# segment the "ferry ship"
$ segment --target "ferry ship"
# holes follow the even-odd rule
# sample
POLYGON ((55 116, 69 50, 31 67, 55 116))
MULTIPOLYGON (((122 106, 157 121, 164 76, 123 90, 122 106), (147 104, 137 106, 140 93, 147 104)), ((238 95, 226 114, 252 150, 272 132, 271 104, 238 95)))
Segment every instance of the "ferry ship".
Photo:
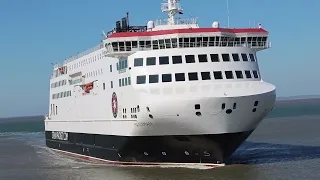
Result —
POLYGON ((256 128, 265 116, 272 110, 276 96, 275 86, 262 80, 258 64, 257 52, 271 47, 267 32, 260 24, 255 28, 222 28, 216 21, 206 28, 198 27, 197 18, 181 19, 183 11, 180 0, 169 0, 161 5, 161 12, 168 12, 168 18, 149 22, 142 26, 130 26, 128 15, 116 22, 113 30, 103 34, 104 38, 96 47, 66 59, 62 64, 55 64, 51 80, 49 113, 45 119, 45 130, 46 146, 56 151, 83 158, 112 164, 131 165, 202 165, 212 167, 224 166, 226 161, 256 128))

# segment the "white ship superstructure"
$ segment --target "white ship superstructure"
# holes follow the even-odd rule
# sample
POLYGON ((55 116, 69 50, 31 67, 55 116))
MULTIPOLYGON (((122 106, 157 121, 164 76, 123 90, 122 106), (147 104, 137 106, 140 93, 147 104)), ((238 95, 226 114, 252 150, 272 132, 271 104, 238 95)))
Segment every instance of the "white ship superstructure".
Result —
POLYGON ((145 26, 129 26, 128 16, 121 21, 117 21, 115 29, 105 34, 106 38, 96 47, 66 60, 62 65, 55 65, 53 74, 50 81, 50 111, 45 121, 46 141, 48 147, 71 154, 85 156, 116 163, 129 164, 195 163, 204 163, 210 165, 223 164, 226 160, 254 130, 265 116, 271 111, 276 97, 275 86, 262 80, 258 64, 257 52, 269 48, 268 32, 261 27, 240 29, 221 28, 218 22, 214 22, 210 28, 200 28, 196 18, 188 19, 174 18, 183 12, 179 0, 169 0, 161 5, 161 11, 169 13, 169 19, 151 21, 145 26))

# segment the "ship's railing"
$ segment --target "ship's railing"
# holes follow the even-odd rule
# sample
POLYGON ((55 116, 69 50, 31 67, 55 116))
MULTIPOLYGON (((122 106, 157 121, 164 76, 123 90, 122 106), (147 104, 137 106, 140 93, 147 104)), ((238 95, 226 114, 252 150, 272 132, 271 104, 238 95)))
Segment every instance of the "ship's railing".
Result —
MULTIPOLYGON (((197 24, 197 19, 196 17, 194 18, 185 19, 175 18, 174 20, 174 24, 177 25, 182 25, 197 24)), ((168 20, 169 21, 168 19, 157 19, 155 22, 155 24, 156 26, 161 25, 167 25, 169 24, 168 20)))
POLYGON ((103 44, 101 44, 97 46, 89 49, 83 52, 79 53, 78 54, 66 59, 64 62, 64 64, 71 62, 77 59, 87 55, 103 48, 103 44))
POLYGON ((161 3, 161 11, 164 12, 171 10, 169 8, 169 4, 171 8, 172 7, 178 10, 181 10, 182 8, 180 3, 161 3))
POLYGON ((246 42, 230 41, 226 42, 221 41, 217 41, 211 42, 213 41, 209 41, 207 42, 184 42, 170 43, 166 43, 154 46, 155 45, 138 45, 137 47, 117 46, 120 48, 114 49, 111 47, 107 48, 107 54, 118 53, 124 53, 140 51, 155 50, 162 49, 183 48, 190 48, 219 47, 245 47, 257 49, 266 49, 271 47, 271 42, 269 41, 253 42, 250 43, 246 42))

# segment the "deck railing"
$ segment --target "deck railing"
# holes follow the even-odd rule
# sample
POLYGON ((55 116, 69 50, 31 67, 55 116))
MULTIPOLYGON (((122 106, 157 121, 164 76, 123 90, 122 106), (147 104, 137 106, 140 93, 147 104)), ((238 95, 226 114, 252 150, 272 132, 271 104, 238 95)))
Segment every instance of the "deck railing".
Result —
MULTIPOLYGON (((197 24, 197 18, 193 18, 185 19, 176 18, 175 20, 174 18, 174 24, 177 25, 188 25, 197 24)), ((168 25, 168 19, 157 19, 155 22, 155 24, 156 26, 161 25, 168 25)))
POLYGON ((103 48, 103 44, 101 44, 97 46, 89 49, 83 52, 79 53, 78 54, 66 59, 64 62, 64 64, 69 63, 67 62, 71 62, 77 59, 87 55, 91 53, 101 49, 103 48))

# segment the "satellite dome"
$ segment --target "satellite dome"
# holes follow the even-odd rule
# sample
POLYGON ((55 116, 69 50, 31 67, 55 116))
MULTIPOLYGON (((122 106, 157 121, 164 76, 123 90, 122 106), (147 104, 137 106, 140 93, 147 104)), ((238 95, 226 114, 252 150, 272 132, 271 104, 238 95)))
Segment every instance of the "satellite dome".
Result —
POLYGON ((219 22, 215 21, 214 21, 212 25, 213 28, 219 28, 219 22))
POLYGON ((154 22, 152 21, 148 21, 147 25, 147 29, 153 29, 155 26, 154 22))

